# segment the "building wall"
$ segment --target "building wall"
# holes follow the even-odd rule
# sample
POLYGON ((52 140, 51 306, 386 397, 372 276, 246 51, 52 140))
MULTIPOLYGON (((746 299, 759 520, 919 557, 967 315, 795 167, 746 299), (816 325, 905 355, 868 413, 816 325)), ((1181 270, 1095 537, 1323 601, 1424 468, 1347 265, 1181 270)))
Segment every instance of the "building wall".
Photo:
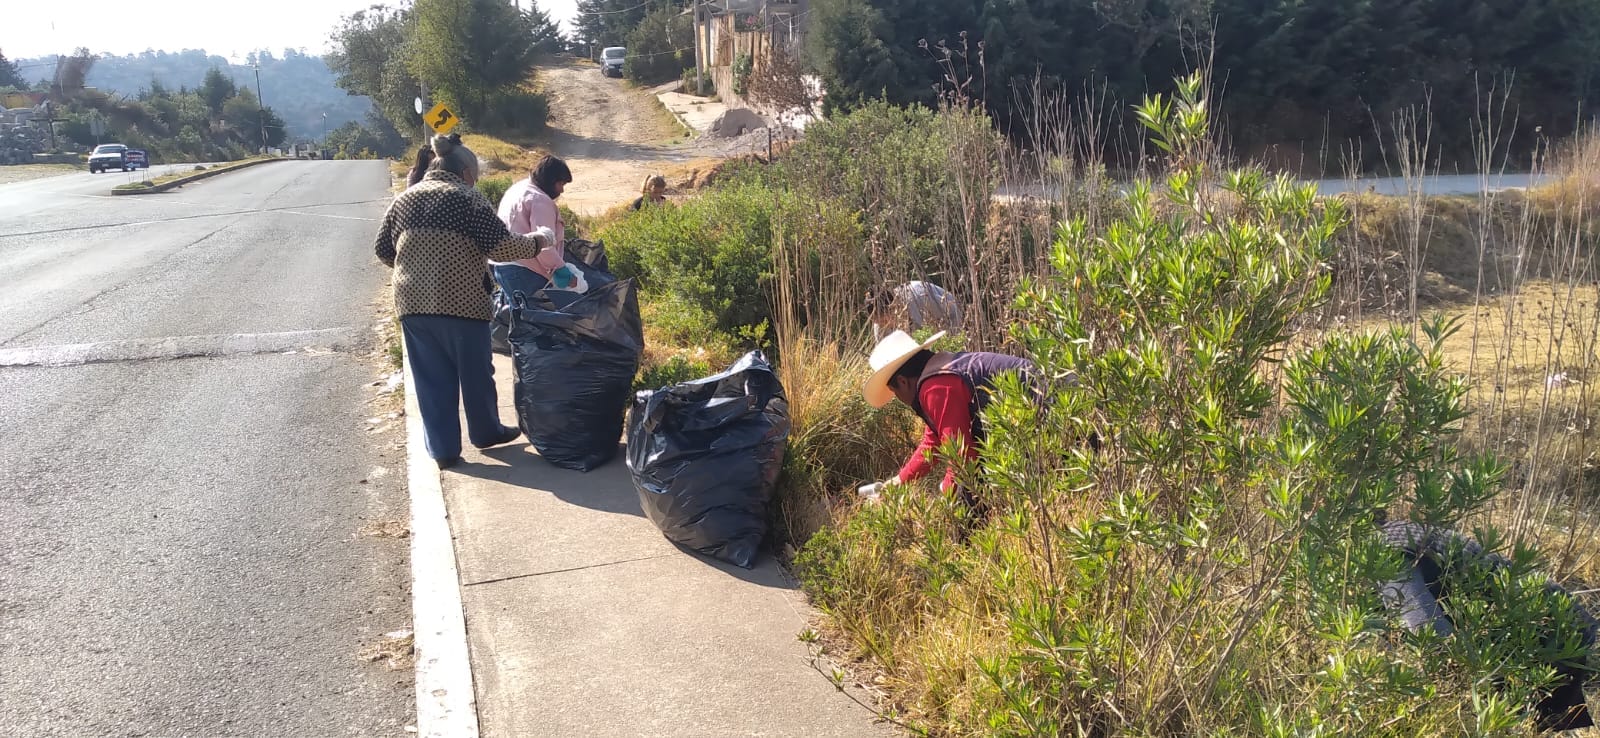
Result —
POLYGON ((798 53, 804 37, 805 21, 810 9, 810 0, 797 0, 793 2, 766 2, 764 12, 741 13, 726 12, 709 19, 709 49, 706 48, 706 32, 703 28, 695 41, 707 63, 718 97, 729 105, 750 107, 749 101, 733 92, 733 63, 741 54, 749 54, 752 60, 752 73, 761 67, 775 46, 786 46, 794 53, 798 53))

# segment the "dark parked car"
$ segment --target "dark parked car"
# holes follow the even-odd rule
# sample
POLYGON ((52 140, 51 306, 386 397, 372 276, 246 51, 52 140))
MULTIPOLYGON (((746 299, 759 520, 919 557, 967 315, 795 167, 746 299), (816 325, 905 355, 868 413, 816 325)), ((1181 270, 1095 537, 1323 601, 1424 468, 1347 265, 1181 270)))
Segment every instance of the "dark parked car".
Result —
POLYGON ((134 168, 140 168, 149 169, 149 162, 147 152, 143 150, 134 149, 130 149, 125 152, 125 157, 129 164, 134 168))
POLYGON ((622 47, 607 47, 602 50, 600 62, 603 76, 622 78, 624 61, 626 56, 626 49, 622 47))
POLYGON ((133 167, 127 156, 128 148, 121 144, 102 144, 95 149, 88 159, 89 170, 93 173, 115 169, 130 171, 133 167))

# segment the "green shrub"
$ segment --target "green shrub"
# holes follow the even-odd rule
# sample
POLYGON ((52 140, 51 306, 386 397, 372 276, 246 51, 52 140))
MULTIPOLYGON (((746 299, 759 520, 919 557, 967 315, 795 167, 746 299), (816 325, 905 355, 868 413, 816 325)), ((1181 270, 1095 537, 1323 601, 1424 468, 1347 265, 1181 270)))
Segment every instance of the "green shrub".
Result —
POLYGON ((770 318, 766 291, 772 268, 769 252, 777 193, 760 186, 742 185, 712 191, 690 201, 643 209, 606 227, 598 235, 607 245, 614 270, 619 276, 639 278, 652 289, 669 292, 715 316, 717 329, 727 331, 756 326, 770 318))
POLYGON ((643 368, 636 379, 633 386, 634 391, 649 390, 656 390, 711 375, 715 371, 706 361, 694 360, 676 354, 661 364, 643 368))
MULTIPOLYGON (((864 276, 867 283, 890 284, 912 279, 931 279, 954 291, 966 305, 973 335, 998 342, 1008 322, 1009 304, 1027 257, 1002 250, 1010 246, 991 233, 1003 143, 986 116, 955 108, 939 111, 872 103, 850 114, 808 125, 806 134, 775 167, 745 169, 740 176, 792 194, 792 200, 857 214, 859 235, 847 242, 824 242, 808 249, 823 274, 864 276)), ((853 304, 857 313, 864 307, 865 289, 859 284, 824 282, 807 286, 817 301, 838 305, 853 304)), ((1033 255, 1031 263, 1042 265, 1043 259, 1033 255)))
POLYGON ((645 16, 627 38, 626 44, 628 51, 623 67, 623 74, 629 79, 644 85, 657 85, 679 78, 682 71, 694 65, 694 30, 691 18, 683 14, 680 9, 669 4, 645 16))
POLYGON ((646 329, 648 346, 707 353, 706 359, 713 367, 731 363, 739 352, 735 338, 717 329, 715 316, 696 304, 692 304, 673 292, 647 291, 641 296, 641 311, 646 329))
POLYGON ((486 103, 483 119, 479 125, 483 130, 493 133, 511 135, 528 135, 544 130, 548 117, 548 102, 544 95, 522 89, 510 89, 493 93, 486 103))
POLYGON ((707 97, 715 96, 715 85, 710 75, 699 75, 693 67, 683 70, 680 80, 682 85, 680 90, 685 94, 707 97))
POLYGON ((498 175, 479 179, 476 184, 477 189, 486 197, 491 204, 498 205, 505 193, 516 180, 512 175, 498 175))
MULTIPOLYGON (((848 251, 860 257, 860 227, 855 214, 836 204, 796 198, 757 181, 743 180, 714 189, 690 200, 646 209, 629 214, 599 228, 596 236, 606 242, 614 272, 621 276, 639 278, 654 291, 665 292, 715 317, 715 329, 758 339, 776 317, 772 309, 778 305, 804 316, 824 307, 811 289, 773 289, 774 245, 782 245, 785 258, 781 265, 793 279, 789 284, 815 285, 822 281, 821 251, 848 251)), ((871 275, 864 260, 849 269, 826 275, 829 285, 851 284, 850 291, 865 294, 864 285, 871 275)))
POLYGON ((1288 337, 1329 295, 1328 258, 1346 214, 1338 201, 1318 202, 1313 188, 1251 169, 1217 173, 1198 155, 1208 136, 1199 76, 1181 81, 1177 100, 1147 100, 1138 114, 1175 163, 1162 183, 1138 182, 1127 196, 1125 215, 1097 231, 1080 218, 1063 225, 1049 255, 1051 269, 1028 285, 1019 302, 1029 317, 1014 334, 1051 381, 1043 407, 1012 376, 986 411, 981 461, 960 468, 960 481, 983 505, 970 510, 960 496, 920 487, 896 489, 810 541, 797 562, 804 586, 860 654, 874 658, 917 727, 934 734, 1035 735, 1505 735, 1534 733, 1525 711, 1549 692, 1554 663, 1584 664, 1569 600, 1546 592, 1535 552, 1483 527, 1475 535, 1489 550, 1509 551, 1510 567, 1496 574, 1471 565, 1451 574, 1446 608, 1459 630, 1450 638, 1408 633, 1382 604, 1378 587, 1404 571, 1400 555, 1381 541, 1379 526, 1385 519, 1454 525, 1492 500, 1506 469, 1495 460, 1456 449, 1467 386, 1446 368, 1441 346, 1451 327, 1437 322, 1420 331, 1324 336, 1289 356, 1288 337), (1082 441, 1091 432, 1105 441, 1096 451, 1082 441))
POLYGON ((841 202, 862 212, 869 232, 880 233, 892 250, 912 253, 920 249, 927 256, 928 241, 950 231, 955 224, 950 221, 965 212, 959 180, 966 177, 970 199, 983 200, 995 190, 995 168, 1001 142, 986 117, 958 111, 935 112, 924 108, 905 108, 875 101, 853 112, 808 126, 805 138, 790 151, 779 168, 786 183, 841 202), (963 138, 971 138, 984 160, 972 170, 965 171, 952 160, 952 152, 963 148, 963 138))
POLYGON ((741 53, 736 56, 732 66, 732 85, 734 94, 743 97, 748 91, 748 82, 753 69, 753 57, 747 53, 741 53))

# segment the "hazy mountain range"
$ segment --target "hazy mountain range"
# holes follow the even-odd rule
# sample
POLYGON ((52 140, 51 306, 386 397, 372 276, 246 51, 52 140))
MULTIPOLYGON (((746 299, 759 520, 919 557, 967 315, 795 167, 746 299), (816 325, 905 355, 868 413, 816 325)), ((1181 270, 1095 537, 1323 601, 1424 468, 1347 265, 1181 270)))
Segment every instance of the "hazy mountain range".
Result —
MULTIPOLYGON (((256 90, 256 75, 249 62, 260 62, 260 90, 263 101, 285 121, 291 140, 321 139, 324 129, 324 113, 327 132, 349 121, 362 121, 372 106, 368 97, 350 95, 335 85, 335 76, 320 57, 285 49, 280 57, 266 50, 250 54, 243 64, 231 64, 228 59, 199 50, 184 50, 179 52, 151 51, 123 56, 100 55, 90 71, 86 85, 135 98, 155 80, 168 89, 197 88, 209 68, 216 67, 232 77, 239 86, 256 90)), ((53 57, 15 60, 28 79, 49 81, 54 72, 53 57)))

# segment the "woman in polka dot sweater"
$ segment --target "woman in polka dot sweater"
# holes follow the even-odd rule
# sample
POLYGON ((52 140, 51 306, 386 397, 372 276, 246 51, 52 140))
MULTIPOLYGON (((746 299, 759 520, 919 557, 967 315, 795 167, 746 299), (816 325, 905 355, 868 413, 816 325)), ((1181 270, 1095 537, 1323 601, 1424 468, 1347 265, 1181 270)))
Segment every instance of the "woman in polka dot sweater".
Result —
POLYGON ((374 246, 377 257, 394 270, 393 290, 424 428, 427 449, 442 470, 460 462, 461 442, 457 397, 464 406, 469 440, 480 449, 511 442, 521 433, 500 423, 490 348, 491 301, 487 262, 529 259, 554 243, 554 235, 547 227, 524 236, 511 233, 486 198, 474 187, 480 170, 476 156, 462 144, 440 135, 432 143, 435 157, 421 182, 397 196, 384 217, 374 246))

